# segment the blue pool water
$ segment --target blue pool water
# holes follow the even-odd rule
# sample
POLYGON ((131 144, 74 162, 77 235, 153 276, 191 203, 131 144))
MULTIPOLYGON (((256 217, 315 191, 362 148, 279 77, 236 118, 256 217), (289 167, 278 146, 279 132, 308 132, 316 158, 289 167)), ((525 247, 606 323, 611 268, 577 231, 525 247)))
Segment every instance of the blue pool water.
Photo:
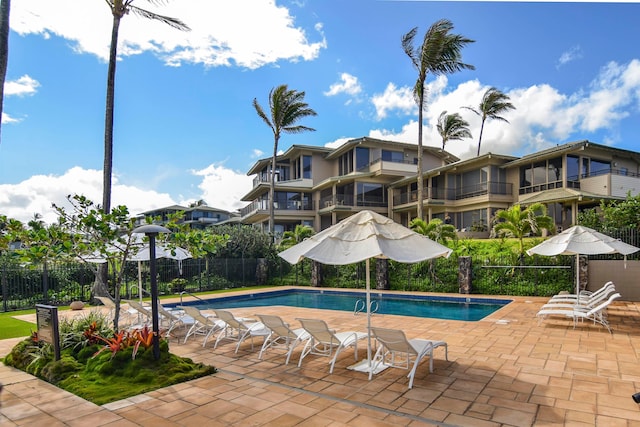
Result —
MULTIPOLYGON (((378 313, 454 320, 473 321, 479 320, 508 304, 512 300, 502 299, 487 299, 458 297, 385 294, 373 291, 370 296, 373 306, 378 305, 378 313)), ((279 290, 238 296, 220 297, 199 301, 183 303, 195 306, 202 310, 213 308, 227 309, 245 307, 284 306, 349 311, 353 311, 357 300, 365 300, 366 296, 365 292, 349 292, 318 290, 279 290)))

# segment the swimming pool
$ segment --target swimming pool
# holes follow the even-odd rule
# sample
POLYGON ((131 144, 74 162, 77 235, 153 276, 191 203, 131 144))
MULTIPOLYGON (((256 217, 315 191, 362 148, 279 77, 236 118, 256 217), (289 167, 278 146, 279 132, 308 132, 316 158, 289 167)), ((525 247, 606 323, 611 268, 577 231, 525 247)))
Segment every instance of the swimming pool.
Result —
MULTIPOLYGON (((372 291, 371 296, 371 302, 374 307, 378 305, 377 313, 455 320, 472 321, 477 321, 489 315, 508 304, 512 300, 462 297, 432 296, 389 294, 372 291)), ((366 294, 362 292, 350 292, 327 290, 296 289, 271 291, 234 296, 220 297, 186 303, 182 305, 192 305, 202 310, 214 308, 227 309, 245 307, 284 306, 349 311, 353 311, 357 300, 366 300, 366 294)))

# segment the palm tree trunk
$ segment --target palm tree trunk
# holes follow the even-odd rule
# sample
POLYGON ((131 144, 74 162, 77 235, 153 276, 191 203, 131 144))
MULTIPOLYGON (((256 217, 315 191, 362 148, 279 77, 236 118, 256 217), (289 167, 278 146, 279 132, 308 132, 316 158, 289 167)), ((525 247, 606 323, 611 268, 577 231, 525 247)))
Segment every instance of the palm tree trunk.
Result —
POLYGON ((117 57, 117 48, 120 17, 114 13, 113 18, 112 31, 109 62, 107 78, 106 104, 105 113, 104 153, 103 180, 103 193, 102 210, 106 213, 110 213, 111 198, 112 176, 113 144, 114 110, 115 80, 117 57))
POLYGON ((10 15, 10 0, 2 0, 0 7, 0 15, 1 20, 0 25, 0 119, 3 111, 4 89, 8 60, 8 52, 9 50, 8 41, 10 29, 9 21, 10 15))
POLYGON ((274 135, 274 145, 270 177, 269 200, 269 222, 268 226, 272 241, 274 241, 275 223, 274 203, 275 189, 275 181, 276 159, 279 139, 279 135, 274 135))
POLYGON ((417 197, 418 201, 417 208, 417 213, 416 217, 423 220, 423 195, 424 191, 423 186, 423 143, 422 139, 423 131, 423 117, 424 95, 423 90, 420 97, 419 106, 418 135, 418 147, 417 178, 417 197))
POLYGON ((480 155, 481 141, 483 132, 483 128, 484 128, 485 121, 483 120, 481 123, 481 127, 479 137, 477 154, 478 158, 480 155))

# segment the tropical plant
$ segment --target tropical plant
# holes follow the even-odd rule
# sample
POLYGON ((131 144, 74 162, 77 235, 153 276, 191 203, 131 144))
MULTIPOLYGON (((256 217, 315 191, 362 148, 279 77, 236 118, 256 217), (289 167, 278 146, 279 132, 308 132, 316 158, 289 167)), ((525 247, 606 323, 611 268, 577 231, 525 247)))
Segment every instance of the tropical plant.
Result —
POLYGON ((418 218, 415 218, 410 222, 409 227, 414 231, 442 244, 446 244, 450 240, 457 240, 457 234, 454 226, 450 224, 446 224, 438 218, 434 218, 430 221, 428 223, 422 219, 418 218))
MULTIPOLYGON (((104 152, 103 183, 103 193, 102 208, 105 213, 109 213, 111 206, 111 188, 113 153, 114 104, 115 92, 115 79, 117 59, 118 36, 121 19, 127 14, 132 13, 142 18, 159 21, 179 30, 188 31, 189 27, 178 19, 160 15, 133 5, 134 0, 105 0, 111 11, 113 17, 107 78, 107 87, 105 117, 104 152)), ((163 2, 162 0, 146 0, 151 4, 159 4, 163 2)))
POLYGON ((309 116, 315 116, 318 114, 304 102, 305 92, 300 92, 288 89, 288 86, 283 84, 271 90, 269 94, 269 116, 263 109, 254 97, 253 105, 258 115, 272 130, 274 137, 274 142, 270 176, 269 199, 269 232, 273 238, 275 224, 274 203, 276 161, 279 141, 282 133, 301 133, 307 131, 315 131, 315 129, 308 127, 295 124, 300 120, 309 116))
POLYGON ((4 87, 8 62, 9 47, 8 42, 10 30, 10 26, 9 22, 10 16, 10 0, 3 0, 0 4, 0 126, 3 111, 4 91, 4 87))
POLYGON ((462 118, 459 113, 449 114, 448 115, 446 110, 439 115, 437 126, 437 130, 442 139, 442 149, 445 150, 445 145, 448 141, 459 140, 473 137, 468 128, 469 123, 462 118))
POLYGON ((418 107, 418 139, 417 190, 418 194, 417 217, 423 218, 423 181, 422 177, 423 167, 423 113, 425 109, 425 84, 428 73, 435 75, 450 74, 465 69, 475 69, 473 65, 462 63, 461 58, 461 51, 463 47, 474 41, 463 36, 449 33, 453 28, 452 22, 445 19, 435 22, 426 32, 421 46, 414 47, 414 40, 417 33, 417 26, 402 36, 402 46, 404 51, 409 57, 413 65, 418 72, 418 76, 413 91, 413 95, 418 107))
POLYGON ((536 236, 540 235, 542 229, 546 229, 551 232, 555 232, 555 227, 553 219, 547 215, 547 210, 546 205, 539 203, 534 203, 523 209, 519 204, 514 205, 508 209, 504 210, 500 210, 496 212, 493 228, 495 235, 503 237, 510 237, 518 239, 518 253, 521 260, 524 256, 524 238, 528 236, 536 236))
POLYGON ((279 245, 279 249, 283 250, 293 246, 303 241, 307 238, 315 234, 315 231, 311 226, 298 224, 293 231, 288 231, 284 232, 283 237, 279 245))
POLYGON ((481 125, 478 143, 477 156, 480 156, 481 140, 486 119, 493 119, 509 123, 508 120, 499 115, 516 108, 509 101, 510 98, 495 87, 491 87, 485 92, 477 109, 473 107, 463 107, 473 112, 477 115, 481 117, 481 125))

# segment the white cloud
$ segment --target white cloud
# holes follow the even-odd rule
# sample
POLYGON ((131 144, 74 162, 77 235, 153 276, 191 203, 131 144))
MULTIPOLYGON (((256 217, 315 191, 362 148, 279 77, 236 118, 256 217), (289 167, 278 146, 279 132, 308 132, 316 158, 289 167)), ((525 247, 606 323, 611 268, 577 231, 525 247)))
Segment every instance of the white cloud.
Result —
POLYGON ((202 192, 202 199, 206 201, 210 206, 229 211, 234 211, 248 205, 240 200, 252 187, 253 177, 245 175, 246 173, 237 172, 225 167, 221 164, 212 164, 203 169, 191 171, 194 175, 202 177, 202 182, 197 186, 202 192))
POLYGON ((7 114, 3 112, 1 120, 2 120, 2 124, 4 124, 17 123, 21 121, 20 119, 15 119, 17 118, 12 117, 7 114))
MULTIPOLYGON (((556 89, 546 84, 514 89, 505 92, 516 109, 503 114, 509 123, 492 120, 486 121, 482 139, 481 153, 491 152, 495 153, 520 155, 543 149, 568 140, 588 138, 589 133, 605 129, 612 129, 633 110, 640 109, 640 60, 633 60, 627 64, 611 63, 604 67, 588 88, 572 94, 562 94, 556 89)), ((468 123, 474 138, 451 142, 446 146, 446 150, 462 158, 475 157, 481 118, 461 106, 477 106, 488 87, 477 81, 468 81, 445 93, 446 76, 440 80, 429 86, 429 101, 424 116, 423 139, 424 145, 441 147, 441 141, 435 126, 439 115, 444 109, 451 113, 459 112, 468 123)), ((368 135, 375 138, 417 143, 417 112, 412 112, 416 116, 399 130, 380 128, 371 130, 368 135)), ((399 100, 408 97, 390 83, 384 96, 372 100, 382 118, 394 109, 407 112, 399 100)), ((604 143, 612 141, 594 141, 604 143)))
MULTIPOLYGON (((0 184, 0 212, 6 216, 26 222, 33 218, 34 213, 41 214, 45 222, 50 223, 55 222, 57 218, 55 211, 51 207, 52 203, 68 208, 67 195, 79 194, 85 196, 97 204, 101 204, 102 196, 102 171, 73 167, 60 176, 50 175, 37 175, 16 184, 0 184)), ((167 194, 144 190, 131 186, 118 183, 117 177, 114 177, 112 192, 112 206, 124 205, 129 208, 130 213, 135 214, 158 207, 175 204, 167 194)))
POLYGON ((253 149, 251 154, 250 157, 250 158, 254 159, 257 158, 261 158, 264 154, 264 152, 262 150, 258 149, 253 149))
POLYGON ((4 91, 4 96, 23 96, 32 95, 36 93, 37 89, 40 85, 38 81, 34 79, 27 75, 25 75, 15 80, 5 82, 4 91))
POLYGON ((413 114, 417 108, 413 96, 412 88, 406 87, 397 88, 395 84, 389 83, 382 94, 375 94, 372 98, 372 102, 376 110, 377 119, 383 119, 388 116, 389 111, 397 110, 406 115, 413 114))
POLYGON ((555 68, 559 68, 568 63, 582 58, 582 51, 579 45, 571 47, 568 51, 562 53, 555 68))
MULTIPOLYGON (((135 5, 160 14, 178 18, 192 29, 188 33, 173 29, 164 24, 129 14, 121 20, 118 51, 120 56, 136 55, 148 51, 154 53, 169 65, 178 66, 184 63, 194 63, 209 66, 237 66, 253 69, 282 60, 292 61, 313 60, 327 44, 322 31, 322 25, 318 23, 314 26, 312 38, 318 41, 311 41, 304 29, 295 26, 294 18, 285 7, 277 6, 273 0, 231 0, 221 1, 199 0, 181 0, 155 6, 151 2, 135 5)), ((108 58, 111 30, 111 14, 105 2, 68 0, 27 0, 13 3, 11 25, 12 29, 20 34, 39 34, 46 38, 56 35, 74 43, 73 47, 77 52, 94 54, 106 62, 108 58), (68 19, 70 11, 83 19, 68 19)))
POLYGON ((340 82, 331 85, 328 91, 324 92, 324 96, 334 96, 343 93, 350 95, 356 95, 360 93, 362 89, 357 77, 347 73, 342 73, 340 76, 340 82))

